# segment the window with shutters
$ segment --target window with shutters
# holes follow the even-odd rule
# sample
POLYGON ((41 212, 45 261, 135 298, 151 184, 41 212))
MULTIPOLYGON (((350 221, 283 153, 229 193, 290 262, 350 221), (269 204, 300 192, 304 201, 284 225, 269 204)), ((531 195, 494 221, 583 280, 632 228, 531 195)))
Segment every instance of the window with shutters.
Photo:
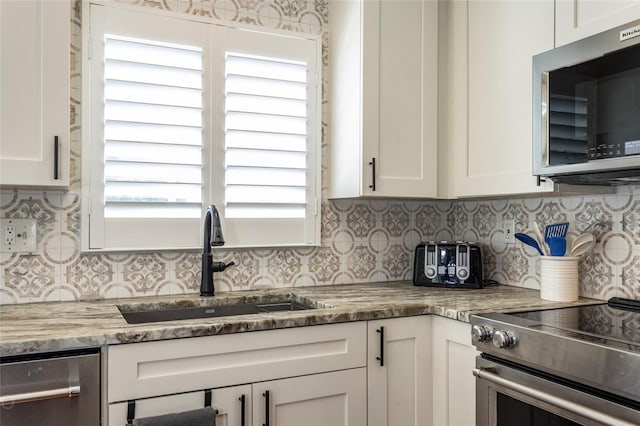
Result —
POLYGON ((319 41, 314 37, 264 33, 244 29, 220 27, 200 21, 114 8, 93 4, 89 8, 91 21, 83 70, 84 122, 83 162, 83 184, 82 245, 85 250, 177 249, 202 247, 202 217, 208 204, 215 204, 221 212, 227 246, 240 247, 310 245, 319 244, 320 74, 319 41))

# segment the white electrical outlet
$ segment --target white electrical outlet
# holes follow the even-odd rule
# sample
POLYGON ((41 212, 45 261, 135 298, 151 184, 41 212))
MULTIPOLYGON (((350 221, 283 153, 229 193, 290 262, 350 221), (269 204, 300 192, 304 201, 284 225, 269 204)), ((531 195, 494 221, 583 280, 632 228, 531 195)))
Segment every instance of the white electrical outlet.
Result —
POLYGON ((0 252, 5 253, 28 253, 36 251, 36 219, 6 219, 0 219, 0 252))
POLYGON ((514 244, 515 242, 515 220, 513 219, 506 219, 504 220, 503 221, 503 227, 504 243, 507 244, 514 244))

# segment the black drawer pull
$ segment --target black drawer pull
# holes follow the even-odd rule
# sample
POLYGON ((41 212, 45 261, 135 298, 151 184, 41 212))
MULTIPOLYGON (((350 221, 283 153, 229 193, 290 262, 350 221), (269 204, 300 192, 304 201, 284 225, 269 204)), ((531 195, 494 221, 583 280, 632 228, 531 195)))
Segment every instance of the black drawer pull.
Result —
POLYGON ((372 173, 372 184, 368 186, 375 192, 376 190, 376 160, 374 156, 371 161, 370 160, 369 165, 371 165, 372 173))
POLYGON ((263 426, 270 426, 270 393, 268 390, 263 393, 263 395, 265 399, 265 423, 263 423, 263 426))
POLYGON ((375 359, 379 361, 381 367, 385 366, 384 365, 384 328, 382 325, 380 328, 375 331, 380 334, 380 356, 375 359))
POLYGON ((246 401, 246 397, 243 393, 239 399, 241 403, 241 417, 240 426, 245 426, 245 419, 246 401))
POLYGON ((54 136, 54 180, 58 180, 59 178, 59 138, 58 136, 54 136))

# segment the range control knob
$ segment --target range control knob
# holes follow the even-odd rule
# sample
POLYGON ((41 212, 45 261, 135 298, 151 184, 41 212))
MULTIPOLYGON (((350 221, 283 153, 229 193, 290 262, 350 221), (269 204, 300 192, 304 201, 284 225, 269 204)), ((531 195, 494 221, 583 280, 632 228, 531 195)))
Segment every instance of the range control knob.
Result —
POLYGON ((491 340, 494 331, 493 327, 485 325, 474 325, 472 328, 472 340, 476 342, 482 342, 491 340))
POLYGON ((493 333, 492 341, 494 345, 498 348, 511 348, 516 346, 518 342, 517 337, 513 332, 506 330, 500 330, 493 333))

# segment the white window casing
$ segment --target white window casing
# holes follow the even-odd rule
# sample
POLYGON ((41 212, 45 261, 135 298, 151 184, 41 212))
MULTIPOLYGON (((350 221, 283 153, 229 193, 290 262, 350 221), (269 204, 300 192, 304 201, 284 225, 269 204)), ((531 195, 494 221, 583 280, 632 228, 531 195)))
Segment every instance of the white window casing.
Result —
POLYGON ((166 16, 91 4, 89 11, 91 25, 85 36, 83 75, 83 194, 81 225, 83 250, 153 250, 196 249, 202 247, 202 218, 208 204, 216 204, 221 213, 227 247, 299 246, 319 244, 320 152, 320 41, 315 37, 264 33, 246 29, 221 27, 185 17, 166 16))

